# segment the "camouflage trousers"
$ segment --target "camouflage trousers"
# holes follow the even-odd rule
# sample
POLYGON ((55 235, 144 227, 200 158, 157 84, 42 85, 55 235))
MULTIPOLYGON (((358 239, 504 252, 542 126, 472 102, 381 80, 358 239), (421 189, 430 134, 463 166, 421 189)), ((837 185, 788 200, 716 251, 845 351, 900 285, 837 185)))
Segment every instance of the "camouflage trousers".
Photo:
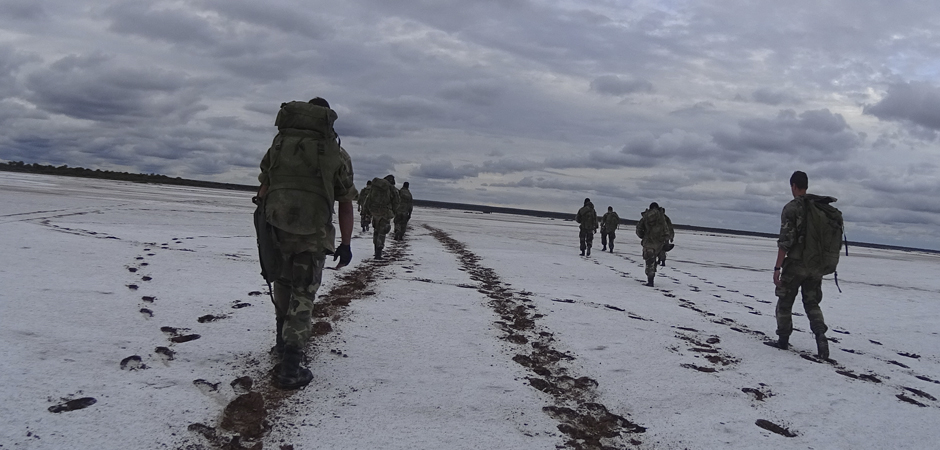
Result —
POLYGON ((394 220, 394 237, 397 241, 403 238, 406 230, 407 225, 410 219, 410 213, 396 213, 394 220))
POLYGON ((291 234, 279 229, 275 229, 277 244, 282 256, 282 268, 280 276, 275 280, 273 293, 277 324, 281 330, 280 336, 284 345, 303 349, 311 333, 311 317, 317 291, 321 285, 326 256, 319 247, 319 243, 311 236, 291 234))
POLYGON ((805 313, 810 323, 810 328, 814 334, 824 334, 828 329, 819 305, 823 296, 821 288, 822 277, 810 275, 798 261, 785 259, 780 277, 780 285, 776 287, 775 293, 778 298, 775 314, 777 323, 777 335, 782 336, 790 336, 793 328, 791 311, 797 294, 802 290, 802 300, 805 313))
POLYGON ((602 229, 601 233, 601 240, 602 246, 607 247, 612 251, 614 247, 615 231, 603 231, 602 229))
POLYGON ((372 216, 366 213, 362 212, 360 212, 361 224, 362 231, 367 231, 372 220, 372 216))
POLYGON ((587 230, 581 229, 579 234, 580 244, 580 249, 583 253, 587 249, 592 248, 593 236, 594 234, 592 230, 587 230))
POLYGON ((643 246, 642 255, 645 262, 645 273, 648 278, 655 276, 657 268, 657 257, 662 251, 663 243, 643 246))
POLYGON ((385 248, 386 235, 391 231, 392 227, 389 218, 373 216, 372 222, 373 230, 373 241, 376 252, 385 248))

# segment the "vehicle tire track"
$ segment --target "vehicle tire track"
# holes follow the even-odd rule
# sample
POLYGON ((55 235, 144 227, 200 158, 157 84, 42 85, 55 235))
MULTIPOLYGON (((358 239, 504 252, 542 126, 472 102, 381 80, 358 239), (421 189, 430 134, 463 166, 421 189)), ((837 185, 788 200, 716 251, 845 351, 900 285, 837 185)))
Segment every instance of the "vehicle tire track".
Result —
POLYGON ((508 288, 494 271, 479 264, 480 258, 474 254, 462 243, 454 239, 443 231, 424 224, 425 228, 449 251, 456 255, 461 266, 478 285, 478 291, 490 299, 489 304, 501 319, 494 322, 504 334, 501 338, 518 346, 519 350, 511 359, 525 368, 532 374, 526 379, 532 387, 551 396, 554 404, 542 408, 548 415, 559 422, 558 429, 569 439, 564 443, 567 448, 578 450, 622 449, 643 444, 636 436, 645 432, 646 428, 610 411, 606 406, 599 402, 596 390, 598 383, 593 379, 572 373, 566 362, 575 359, 573 355, 559 351, 553 346, 554 338, 552 333, 535 322, 543 316, 535 312, 529 292, 515 290, 508 288))

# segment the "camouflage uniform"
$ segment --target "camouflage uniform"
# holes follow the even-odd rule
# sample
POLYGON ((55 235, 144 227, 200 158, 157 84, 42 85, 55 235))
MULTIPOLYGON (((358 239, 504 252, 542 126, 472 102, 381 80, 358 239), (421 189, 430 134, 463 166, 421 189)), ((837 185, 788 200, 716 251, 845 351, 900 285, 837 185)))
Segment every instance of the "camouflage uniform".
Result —
MULTIPOLYGON (((657 256, 657 263, 662 266, 665 266, 665 262, 667 257, 666 245, 665 242, 662 248, 657 256)), ((669 217, 665 214, 665 210, 666 209, 662 208, 665 220, 669 229, 673 231, 673 226, 671 221, 669 217)), ((672 235, 674 237, 674 231, 672 235)))
POLYGON ((585 201, 585 205, 577 211, 576 220, 580 225, 579 230, 580 249, 582 256, 587 252, 587 255, 590 255, 590 250, 592 246, 593 236, 598 227, 598 219, 593 204, 589 201, 585 201))
POLYGON ((357 199, 357 208, 360 214, 360 218, 361 226, 363 232, 368 231, 369 225, 372 219, 371 215, 369 215, 368 210, 364 210, 362 207, 368 195, 370 188, 371 187, 367 185, 360 190, 357 199))
POLYGON ((409 188, 403 186, 398 192, 400 200, 399 206, 396 210, 394 221, 395 231, 394 236, 397 241, 403 239, 405 231, 413 210, 413 198, 409 188))
POLYGON ((620 220, 619 216, 615 211, 610 211, 605 213, 601 220, 601 230, 600 228, 602 246, 605 250, 609 247, 610 251, 613 252, 615 235, 615 232, 619 226, 620 220))
POLYGON ((656 274, 656 260, 666 242, 674 239, 674 230, 668 217, 658 207, 656 210, 648 209, 641 214, 641 219, 636 226, 636 235, 641 238, 642 251, 642 255, 645 262, 645 273, 650 281, 656 274), (664 222, 663 228, 659 234, 650 229, 650 218, 654 214, 661 214, 664 222))
POLYGON ((780 235, 777 242, 779 248, 787 252, 786 257, 781 267, 780 282, 775 291, 778 301, 776 307, 777 334, 782 338, 789 337, 793 330, 791 310, 798 292, 802 290, 802 302, 813 333, 818 336, 824 334, 828 329, 819 305, 823 296, 821 288, 822 277, 808 272, 802 263, 803 237, 805 230, 803 197, 799 196, 787 203, 782 211, 780 235))
POLYGON ((370 196, 377 194, 377 184, 382 183, 388 184, 389 198, 384 202, 381 208, 375 209, 374 205, 371 200, 367 199, 366 209, 369 209, 369 213, 372 217, 373 239, 376 257, 381 257, 381 253, 385 246, 386 236, 392 229, 391 221, 393 220, 400 201, 398 191, 393 184, 384 178, 376 178, 372 180, 373 182, 373 187, 370 191, 370 196))
POLYGON ((265 211, 268 222, 275 227, 275 235, 282 259, 282 272, 275 282, 273 293, 277 324, 280 329, 279 344, 304 349, 311 332, 311 315, 317 291, 320 287, 326 254, 334 251, 336 231, 332 223, 332 200, 349 203, 356 197, 351 160, 346 150, 340 149, 340 162, 336 167, 320 168, 331 172, 332 190, 328 193, 329 199, 309 191, 288 188, 278 189, 277 175, 271 177, 271 150, 263 157, 259 181, 264 185, 272 186, 265 197, 265 211))

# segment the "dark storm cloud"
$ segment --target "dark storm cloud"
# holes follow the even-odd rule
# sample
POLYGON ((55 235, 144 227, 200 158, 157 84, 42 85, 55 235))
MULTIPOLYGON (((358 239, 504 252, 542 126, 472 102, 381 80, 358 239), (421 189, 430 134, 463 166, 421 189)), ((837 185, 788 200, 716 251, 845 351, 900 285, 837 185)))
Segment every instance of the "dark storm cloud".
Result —
POLYGON ((463 178, 472 177, 476 177, 480 172, 479 168, 469 165, 455 167, 451 161, 436 161, 434 162, 423 163, 410 173, 415 176, 432 179, 458 180, 463 178))
POLYGON ((388 174, 394 173, 396 161, 393 157, 386 155, 371 155, 351 154, 356 183, 360 188, 365 185, 365 181, 377 177, 382 177, 388 174))
POLYGON ((778 106, 782 104, 798 104, 802 102, 798 97, 788 92, 766 88, 761 88, 756 90, 752 93, 752 97, 756 102, 774 106, 778 106))
POLYGON ((128 67, 117 64, 111 56, 97 53, 88 55, 72 55, 59 59, 44 69, 33 72, 26 79, 26 86, 29 90, 28 98, 41 109, 75 118, 113 123, 138 122, 145 119, 183 123, 189 120, 194 114, 207 108, 199 102, 202 98, 191 89, 192 81, 182 74, 153 67, 128 67))
POLYGON ((198 46, 206 48, 212 48, 221 43, 219 35, 213 30, 217 29, 203 17, 199 17, 190 11, 181 9, 177 7, 167 7, 148 1, 128 1, 113 5, 105 10, 105 16, 111 20, 109 29, 115 33, 132 35, 171 43, 198 46))
POLYGON ((37 0, 5 0, 0 3, 0 16, 9 19, 13 19, 17 21, 33 21, 43 19, 47 17, 46 9, 41 2, 37 0))
POLYGON ((773 119, 754 118, 740 121, 738 132, 717 132, 713 134, 714 141, 724 149, 734 153, 747 154, 755 151, 798 156, 810 161, 833 160, 843 159, 858 149, 865 137, 851 129, 841 114, 833 114, 828 109, 804 111, 799 114, 792 110, 783 110, 773 119))
POLYGON ((936 131, 940 131, 940 88, 928 83, 919 82, 898 83, 889 87, 884 98, 874 105, 867 105, 863 108, 865 113, 886 121, 895 121, 918 125, 936 131))
POLYGON ((335 32, 332 27, 319 15, 315 13, 316 8, 298 8, 270 2, 263 2, 239 0, 204 0, 196 3, 202 5, 229 19, 267 29, 301 36, 318 41, 335 32))
POLYGON ((482 81, 461 81, 446 83, 443 88, 439 93, 439 96, 445 99, 458 101, 479 106, 492 106, 499 99, 503 89, 494 82, 482 81))
POLYGON ((591 81, 590 86, 591 90, 603 94, 617 96, 627 95, 639 92, 644 93, 653 91, 653 85, 649 81, 625 78, 613 75, 607 75, 598 77, 591 81))

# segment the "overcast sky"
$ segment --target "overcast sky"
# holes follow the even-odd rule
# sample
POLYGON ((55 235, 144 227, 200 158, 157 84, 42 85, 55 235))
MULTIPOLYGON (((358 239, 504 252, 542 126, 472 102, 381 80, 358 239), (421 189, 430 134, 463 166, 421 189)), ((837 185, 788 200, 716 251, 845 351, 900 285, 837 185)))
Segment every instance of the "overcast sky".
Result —
POLYGON ((726 1, 345 0, 341 1, 235 0, 144 1, 0 0, 0 159, 161 174, 255 185, 259 162, 275 134, 274 118, 281 102, 324 96, 340 116, 335 126, 353 159, 357 183, 390 173, 410 182, 415 198, 575 212, 589 196, 601 213, 610 205, 623 217, 634 218, 652 201, 660 202, 675 223, 777 232, 781 207, 790 198, 788 177, 796 169, 810 174, 810 192, 838 197, 850 239, 940 249, 940 4, 921 1, 726 1))

